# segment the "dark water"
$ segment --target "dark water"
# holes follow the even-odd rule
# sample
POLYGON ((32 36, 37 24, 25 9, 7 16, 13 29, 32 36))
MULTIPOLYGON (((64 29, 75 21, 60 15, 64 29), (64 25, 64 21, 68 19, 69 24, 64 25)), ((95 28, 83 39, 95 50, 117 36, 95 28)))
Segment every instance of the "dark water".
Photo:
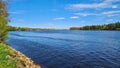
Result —
POLYGON ((26 55, 31 58, 37 63, 42 65, 43 67, 44 68, 120 68, 120 31, 78 31, 60 30, 51 30, 47 31, 47 30, 45 31, 22 31, 10 32, 9 34, 8 43, 14 48, 20 51, 26 55))

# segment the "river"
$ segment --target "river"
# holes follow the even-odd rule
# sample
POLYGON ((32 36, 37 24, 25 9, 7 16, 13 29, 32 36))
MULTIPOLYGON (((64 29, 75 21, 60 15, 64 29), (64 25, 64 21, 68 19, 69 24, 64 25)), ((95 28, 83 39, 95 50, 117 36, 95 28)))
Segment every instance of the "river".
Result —
POLYGON ((42 65, 43 67, 44 68, 120 68, 120 31, 91 31, 73 30, 75 31, 69 30, 37 30, 35 31, 14 31, 9 32, 9 36, 7 39, 8 44, 12 47, 26 55, 36 62, 38 64, 42 65))

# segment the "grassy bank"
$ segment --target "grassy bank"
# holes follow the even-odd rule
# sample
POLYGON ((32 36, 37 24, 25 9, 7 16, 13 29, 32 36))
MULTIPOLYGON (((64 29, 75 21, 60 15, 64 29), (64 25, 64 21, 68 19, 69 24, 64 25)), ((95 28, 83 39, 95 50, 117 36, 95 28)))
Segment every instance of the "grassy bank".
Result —
POLYGON ((41 68, 39 65, 35 64, 32 60, 21 53, 19 52, 7 45, 0 43, 0 68, 41 68))

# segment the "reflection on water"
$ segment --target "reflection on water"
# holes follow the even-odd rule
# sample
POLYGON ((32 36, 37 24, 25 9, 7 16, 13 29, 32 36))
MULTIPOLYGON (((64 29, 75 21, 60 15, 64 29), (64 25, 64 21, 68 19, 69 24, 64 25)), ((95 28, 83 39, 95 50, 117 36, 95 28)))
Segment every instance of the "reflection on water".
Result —
POLYGON ((118 31, 79 31, 61 30, 46 30, 42 31, 22 31, 10 32, 9 34, 8 43, 14 48, 20 51, 25 54, 29 57, 33 59, 36 63, 40 64, 45 68, 120 68, 120 32, 118 31))

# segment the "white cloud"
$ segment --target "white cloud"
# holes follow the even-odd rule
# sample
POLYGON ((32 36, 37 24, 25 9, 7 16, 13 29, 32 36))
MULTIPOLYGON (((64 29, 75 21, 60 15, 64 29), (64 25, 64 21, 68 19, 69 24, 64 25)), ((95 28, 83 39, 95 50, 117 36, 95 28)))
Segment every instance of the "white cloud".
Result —
POLYGON ((75 15, 84 16, 96 15, 97 15, 99 14, 91 13, 75 13, 75 15))
POLYGON ((11 14, 21 14, 18 12, 8 12, 11 14))
POLYGON ((112 11, 104 12, 102 14, 110 15, 111 14, 116 14, 120 13, 120 10, 116 11, 112 11))
POLYGON ((116 10, 118 11, 110 11, 98 13, 74 13, 75 15, 82 16, 106 16, 110 17, 113 16, 120 15, 120 10, 116 10))
POLYGON ((112 8, 118 8, 118 6, 117 5, 113 5, 112 8))
POLYGON ((114 2, 119 2, 120 0, 104 0, 103 2, 99 3, 85 4, 72 4, 68 5, 68 9, 78 9, 76 10, 85 9, 89 9, 87 8, 92 9, 105 8, 117 8, 118 6, 117 5, 113 5, 114 2))
POLYGON ((66 18, 62 17, 58 17, 60 18, 55 18, 52 20, 64 20, 66 18))
POLYGON ((120 10, 116 11, 114 11, 102 12, 101 15, 107 15, 109 17, 120 15, 120 10))
POLYGON ((23 19, 19 19, 16 21, 20 22, 24 22, 24 20, 23 19))
POLYGON ((8 13, 12 14, 23 14, 25 12, 23 11, 12 11, 8 13))
POLYGON ((12 18, 11 18, 11 22, 24 22, 26 21, 22 19, 12 18))
POLYGON ((78 16, 74 16, 70 17, 72 19, 76 19, 80 17, 78 16))
POLYGON ((16 2, 23 1, 25 0, 7 0, 5 1, 16 2))
POLYGON ((105 21, 107 22, 111 22, 112 23, 116 20, 112 19, 108 19, 108 20, 105 21))

